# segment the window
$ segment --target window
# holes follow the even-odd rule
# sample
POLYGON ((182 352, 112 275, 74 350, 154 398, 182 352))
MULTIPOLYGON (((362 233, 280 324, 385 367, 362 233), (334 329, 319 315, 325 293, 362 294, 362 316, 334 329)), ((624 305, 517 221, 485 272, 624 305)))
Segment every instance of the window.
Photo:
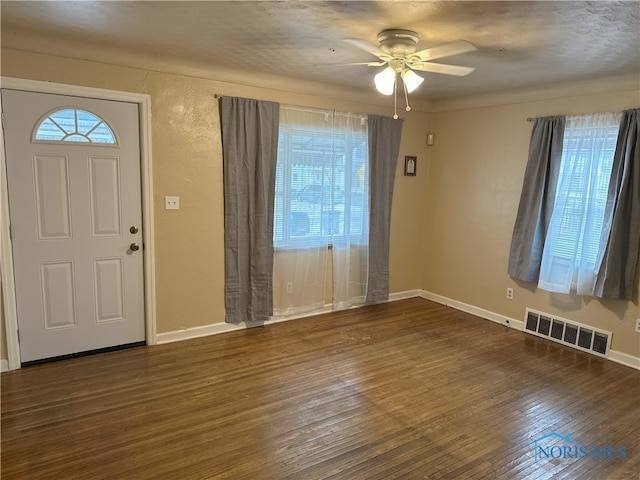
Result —
POLYGON ((620 119, 620 114, 610 113, 567 117, 555 204, 543 253, 539 286, 550 291, 568 293, 573 290, 585 295, 591 291, 602 250, 601 245, 607 238, 605 211, 620 119))
POLYGON ((278 248, 296 248, 309 244, 330 244, 336 236, 368 236, 368 165, 366 116, 282 106, 281 108, 276 176, 274 220, 274 245, 278 248))
POLYGON ((34 141, 41 142, 93 143, 94 144, 106 144, 115 145, 117 142, 112 130, 103 119, 87 111, 69 108, 65 108, 53 112, 47 115, 38 125, 35 130, 34 141))

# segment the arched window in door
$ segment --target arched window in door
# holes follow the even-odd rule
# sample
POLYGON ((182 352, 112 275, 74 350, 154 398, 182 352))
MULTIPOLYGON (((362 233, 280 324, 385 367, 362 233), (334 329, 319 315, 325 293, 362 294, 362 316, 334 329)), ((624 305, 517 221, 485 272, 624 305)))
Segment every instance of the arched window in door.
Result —
POLYGON ((113 145, 117 145, 117 141, 113 131, 106 121, 94 114, 84 110, 66 107, 62 109, 56 110, 48 114, 39 122, 34 131, 33 141, 38 142, 56 142, 94 144, 113 145))

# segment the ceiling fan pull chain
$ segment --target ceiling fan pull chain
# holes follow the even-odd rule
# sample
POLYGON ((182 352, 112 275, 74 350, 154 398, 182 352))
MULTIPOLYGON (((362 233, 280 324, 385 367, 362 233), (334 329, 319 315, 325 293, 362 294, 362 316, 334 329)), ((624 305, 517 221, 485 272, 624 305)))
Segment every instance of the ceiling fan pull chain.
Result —
POLYGON ((394 82, 394 113, 393 117, 394 119, 398 119, 397 110, 397 79, 396 77, 396 82, 394 82))
POLYGON ((407 88, 405 83, 403 80, 404 93, 405 97, 406 109, 407 112, 411 110, 411 107, 409 106, 407 88))

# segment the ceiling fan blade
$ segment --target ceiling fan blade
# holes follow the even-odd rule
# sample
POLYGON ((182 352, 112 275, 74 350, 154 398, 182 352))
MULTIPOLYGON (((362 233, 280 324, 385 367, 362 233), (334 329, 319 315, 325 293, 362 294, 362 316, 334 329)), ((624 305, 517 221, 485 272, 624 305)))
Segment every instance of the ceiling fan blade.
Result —
POLYGON ((318 66, 343 66, 360 65, 364 65, 372 67, 376 67, 385 65, 388 62, 384 61, 379 61, 381 62, 364 62, 342 63, 333 63, 317 64, 314 65, 318 66))
POLYGON ((414 70, 431 72, 436 73, 458 76, 464 76, 469 74, 476 69, 472 67, 459 66, 429 62, 419 63, 411 63, 407 65, 414 70))
POLYGON ((378 47, 365 41, 360 39, 347 38, 343 40, 352 45, 373 55, 379 57, 382 53, 378 48, 378 47))
POLYGON ((466 41, 458 41, 419 51, 411 55, 419 57, 423 61, 428 61, 449 56, 457 55, 478 50, 474 45, 466 41))

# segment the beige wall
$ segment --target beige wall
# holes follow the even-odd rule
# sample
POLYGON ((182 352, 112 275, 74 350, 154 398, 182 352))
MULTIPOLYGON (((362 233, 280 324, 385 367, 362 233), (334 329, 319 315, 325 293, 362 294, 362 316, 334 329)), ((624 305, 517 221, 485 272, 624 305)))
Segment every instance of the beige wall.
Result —
MULTIPOLYGON (((515 102, 493 107, 463 108, 431 114, 415 111, 402 113, 405 118, 393 200, 390 263, 390 285, 392 293, 421 289, 513 318, 522 319, 528 306, 614 331, 612 349, 640 357, 639 335, 632 332, 638 310, 637 303, 549 295, 529 285, 514 283, 506 273, 510 237, 522 183, 531 126, 525 119, 529 116, 615 110, 639 105, 637 89, 629 92, 600 94, 581 97, 563 96, 557 100, 515 102), (418 156, 417 177, 403 177, 403 156, 418 156), (435 132, 435 146, 426 147, 426 133, 435 132), (505 300, 505 287, 515 288, 515 300, 505 300)), ((154 69, 140 69, 13 50, 2 49, 2 75, 149 94, 152 100, 152 123, 156 257, 157 329, 159 333, 222 322, 224 317, 222 165, 218 111, 214 93, 264 99, 286 103, 366 113, 390 115, 390 108, 368 103, 359 96, 357 103, 335 95, 335 90, 316 89, 314 95, 288 93, 287 90, 306 90, 293 81, 279 84, 272 78, 268 89, 217 80, 215 68, 202 75, 167 73, 154 69), (180 195, 180 211, 164 211, 163 196, 180 195)), ((177 71, 174 64, 165 70, 177 71)))
POLYGON ((555 294, 536 289, 535 284, 516 283, 507 274, 508 253, 523 180, 532 123, 526 121, 527 117, 561 114, 574 114, 621 110, 640 106, 639 89, 626 91, 602 92, 596 95, 565 97, 552 100, 515 103, 505 105, 471 108, 435 113, 433 117, 433 129, 435 136, 426 188, 421 277, 421 287, 430 292, 512 318, 523 320, 526 306, 613 332, 611 348, 635 356, 640 356, 640 334, 634 332, 635 320, 639 316, 637 298, 632 302, 555 294), (514 287, 514 300, 506 299, 506 287, 514 287))
POLYGON ((2 290, 2 285, 0 281, 0 359, 6 360, 8 357, 7 352, 7 348, 6 331, 4 319, 4 308, 2 290))
MULTIPOLYGON (((19 51, 2 49, 2 75, 13 77, 149 94, 152 100, 152 141, 156 255, 157 332, 162 333, 224 321, 223 197, 221 144, 218 106, 214 94, 235 95, 294 104, 372 114, 391 115, 391 108, 333 98, 330 91, 325 98, 321 90, 314 96, 285 93, 296 88, 294 81, 272 89, 256 88, 191 76, 172 74, 19 51), (166 211, 163 207, 164 195, 180 195, 180 211, 166 211)), ((393 212, 390 287, 393 292, 419 288, 419 263, 415 261, 419 252, 422 211, 422 191, 426 177, 419 167, 417 177, 402 177, 403 164, 399 161, 393 212)), ((424 138, 430 114, 414 111, 404 112, 405 124, 399 156, 416 155, 422 161, 426 150, 424 138)), ((215 77, 215 69, 206 74, 215 77)))

